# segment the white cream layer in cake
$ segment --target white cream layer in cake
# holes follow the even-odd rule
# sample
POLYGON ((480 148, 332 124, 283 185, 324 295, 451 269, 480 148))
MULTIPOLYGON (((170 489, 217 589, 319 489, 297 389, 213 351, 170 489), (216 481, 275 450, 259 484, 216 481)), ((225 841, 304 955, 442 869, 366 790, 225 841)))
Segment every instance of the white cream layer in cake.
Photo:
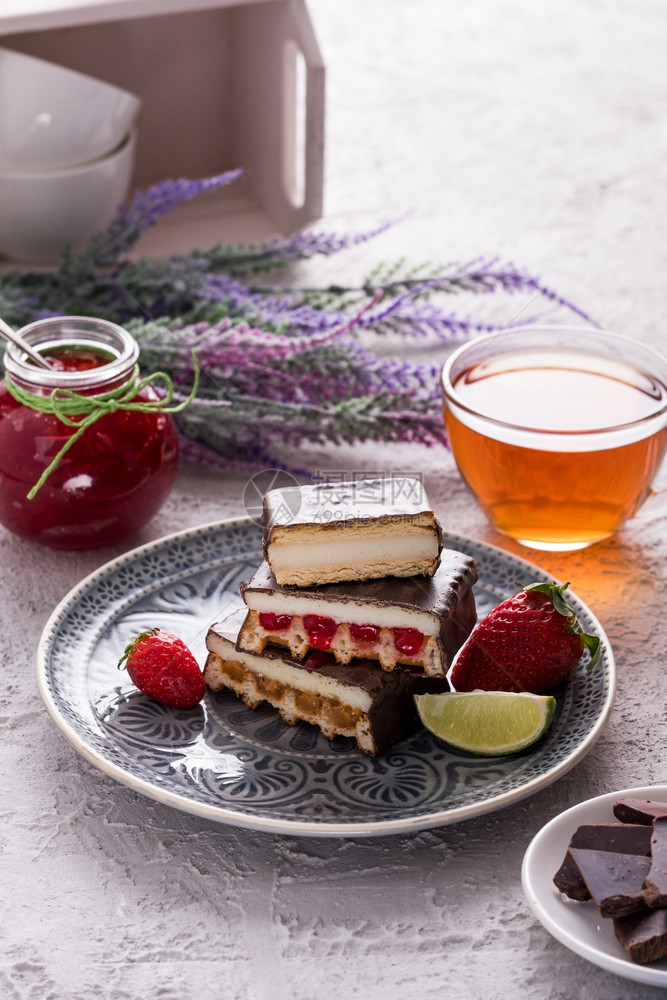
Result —
POLYGON ((268 491, 264 498, 262 523, 264 555, 280 585, 305 586, 389 577, 431 576, 437 569, 442 537, 442 532, 419 480, 406 477, 389 477, 384 479, 337 483, 319 483, 307 486, 268 491))
POLYGON ((374 533, 356 526, 343 526, 325 533, 302 530, 297 536, 290 532, 281 533, 277 530, 267 548, 267 558, 277 579, 295 576, 301 581, 330 582, 352 578, 365 578, 367 574, 376 577, 395 576, 429 575, 435 569, 439 553, 438 539, 434 531, 416 526, 409 526, 374 533))
POLYGON ((304 594, 297 591, 263 591, 248 589, 244 592, 244 600, 248 608, 259 613, 270 613, 296 615, 313 614, 333 618, 336 622, 362 625, 371 624, 384 628, 408 627, 417 629, 426 635, 438 635, 440 630, 440 621, 436 615, 418 609, 396 606, 364 603, 352 600, 318 599, 311 590, 304 594))

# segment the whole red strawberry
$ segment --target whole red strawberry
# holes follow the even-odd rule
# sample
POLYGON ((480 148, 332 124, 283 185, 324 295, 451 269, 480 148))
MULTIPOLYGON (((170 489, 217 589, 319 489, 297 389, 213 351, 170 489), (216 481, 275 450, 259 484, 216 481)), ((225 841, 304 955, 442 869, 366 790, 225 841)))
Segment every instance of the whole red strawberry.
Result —
POLYGON ((573 610, 562 595, 570 584, 559 585, 553 584, 532 584, 498 605, 475 628, 459 653, 450 676, 452 687, 457 691, 470 691, 476 689, 548 694, 565 682, 573 672, 584 650, 589 649, 591 657, 590 667, 594 665, 599 655, 599 637, 583 633, 573 610))
POLYGON ((201 701, 205 692, 205 683, 203 674, 194 657, 182 640, 163 630, 154 628, 138 634, 128 645, 118 664, 119 669, 125 666, 132 681, 143 693, 159 702, 178 708, 192 708, 201 701))

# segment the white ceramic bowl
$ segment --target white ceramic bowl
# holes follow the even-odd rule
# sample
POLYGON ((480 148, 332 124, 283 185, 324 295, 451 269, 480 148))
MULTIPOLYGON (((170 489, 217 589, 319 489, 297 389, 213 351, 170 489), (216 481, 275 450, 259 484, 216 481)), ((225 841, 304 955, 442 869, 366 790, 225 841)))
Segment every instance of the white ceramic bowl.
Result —
POLYGON ((0 169, 51 170, 86 164, 107 155, 119 145, 134 125, 141 103, 136 95, 110 84, 53 63, 0 47, 0 169))
POLYGON ((126 198, 132 173, 137 135, 134 129, 112 154, 84 166, 54 171, 28 172, 0 170, 0 255, 24 261, 43 261, 56 259, 67 244, 76 250, 95 232, 102 228, 111 220, 118 206, 126 198))

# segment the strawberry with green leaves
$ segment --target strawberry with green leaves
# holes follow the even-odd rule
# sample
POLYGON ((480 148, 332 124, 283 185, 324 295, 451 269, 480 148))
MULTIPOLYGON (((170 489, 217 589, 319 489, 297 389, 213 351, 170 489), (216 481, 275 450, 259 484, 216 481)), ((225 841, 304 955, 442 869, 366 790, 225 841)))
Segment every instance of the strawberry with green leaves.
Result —
POLYGON ((590 653, 590 667, 594 666, 599 658, 599 637, 584 633, 571 606, 565 601, 564 592, 570 584, 558 585, 554 583, 529 585, 494 608, 476 627, 460 651, 450 675, 451 686, 457 691, 488 690, 550 694, 571 676, 585 649, 590 653))
POLYGON ((154 628, 138 634, 128 645, 118 664, 119 669, 125 666, 132 681, 140 691, 157 701, 176 708, 192 708, 201 701, 205 692, 205 683, 203 674, 193 655, 180 638, 160 629, 154 628))

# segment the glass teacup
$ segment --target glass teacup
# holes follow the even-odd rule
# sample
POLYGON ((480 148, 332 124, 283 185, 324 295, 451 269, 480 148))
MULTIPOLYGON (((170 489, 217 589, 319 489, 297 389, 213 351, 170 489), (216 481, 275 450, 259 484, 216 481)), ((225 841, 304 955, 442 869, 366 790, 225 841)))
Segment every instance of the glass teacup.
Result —
POLYGON ((648 494, 667 447, 667 360, 647 346, 597 330, 546 326, 513 328, 468 342, 449 357, 442 371, 445 421, 451 449, 461 474, 489 520, 500 531, 531 548, 562 551, 583 548, 610 535, 639 509, 648 494))

